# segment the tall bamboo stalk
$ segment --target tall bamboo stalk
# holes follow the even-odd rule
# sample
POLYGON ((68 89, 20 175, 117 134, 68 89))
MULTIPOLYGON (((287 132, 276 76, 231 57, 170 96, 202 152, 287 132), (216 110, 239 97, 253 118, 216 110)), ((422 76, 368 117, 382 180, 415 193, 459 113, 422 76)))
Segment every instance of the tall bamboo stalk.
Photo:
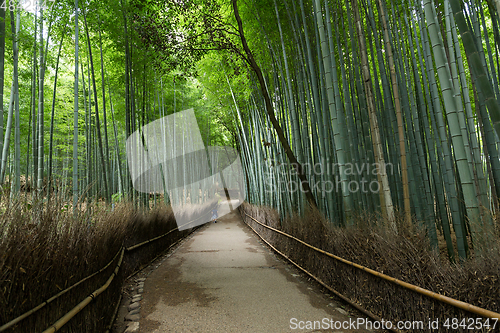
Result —
POLYGON ((13 11, 11 11, 11 24, 13 31, 15 31, 15 34, 13 34, 14 45, 13 54, 13 70, 15 114, 15 150, 14 167, 15 173, 13 182, 13 186, 14 190, 11 196, 13 197, 18 195, 20 190, 20 157, 21 153, 20 136, 20 126, 19 83, 18 65, 19 51, 19 43, 18 43, 20 27, 20 10, 17 10, 15 30, 14 28, 14 18, 13 11))
POLYGON ((456 100, 454 97, 454 88, 451 84, 452 80, 445 54, 440 34, 438 29, 436 15, 434 11, 434 7, 429 0, 424 0, 424 10, 427 23, 427 27, 431 41, 441 86, 441 91, 443 95, 446 108, 446 114, 454 149, 457 168, 460 175, 462 189, 467 210, 468 217, 471 222, 472 231, 474 240, 478 240, 481 235, 482 223, 479 211, 477 197, 470 172, 463 140, 461 134, 457 112, 456 100))
POLYGON ((380 189, 382 190, 381 197, 385 209, 386 217, 390 227, 397 232, 397 228, 394 214, 391 195, 386 170, 386 166, 382 150, 382 146, 373 96, 371 78, 368 62, 364 34, 363 29, 359 15, 357 0, 352 1, 355 20, 355 22, 358 34, 358 39, 360 47, 360 54, 361 58, 363 79, 364 83, 368 108, 373 145, 375 157, 375 161, 379 166, 379 171, 377 175, 379 179, 380 189))
POLYGON ((398 127, 398 131, 401 165, 401 171, 403 190, 403 194, 405 218, 408 226, 412 226, 411 219, 411 215, 410 198, 408 182, 408 174, 406 156, 406 149, 404 129, 399 94, 398 82, 397 81, 395 65, 394 63, 392 46, 389 39, 389 31, 386 19, 386 14, 385 5, 382 0, 378 0, 380 15, 384 34, 385 48, 390 70, 392 86, 392 90, 396 112, 396 116, 398 127))
POLYGON ((104 196, 107 202, 111 202, 111 196, 108 185, 108 177, 107 170, 108 170, 106 158, 104 154, 103 143, 101 132, 101 128, 99 115, 98 100, 97 89, 95 79, 94 65, 93 61, 92 50, 89 32, 87 24, 86 16, 84 12, 84 23, 86 32, 88 47, 90 65, 90 69, 92 74, 92 83, 94 95, 95 111, 95 118, 97 135, 98 145, 100 155, 100 159, 101 165, 103 172, 102 176, 104 181, 104 196))
POLYGON ((74 73, 75 71, 74 88, 74 100, 73 123, 73 190, 73 212, 76 216, 77 212, 77 206, 79 193, 78 182, 78 124, 79 102, 79 93, 78 86, 79 74, 78 70, 79 62, 79 42, 78 23, 79 9, 78 4, 78 0, 75 0, 75 26, 74 30, 75 38, 75 66, 74 73))
POLYGON ((38 162, 37 183, 37 188, 39 196, 43 193, 44 173, 44 84, 45 70, 44 63, 43 24, 44 17, 43 14, 43 0, 39 0, 40 15, 39 24, 39 38, 40 42, 39 49, 39 75, 38 98, 38 117, 37 121, 38 129, 38 162))

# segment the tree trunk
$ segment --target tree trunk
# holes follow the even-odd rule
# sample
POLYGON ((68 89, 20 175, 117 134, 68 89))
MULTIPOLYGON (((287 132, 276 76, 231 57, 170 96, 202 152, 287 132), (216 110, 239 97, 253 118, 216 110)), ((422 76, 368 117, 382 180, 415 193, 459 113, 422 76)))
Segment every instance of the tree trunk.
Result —
POLYGON ((397 80, 392 48, 389 37, 389 31, 386 18, 385 4, 380 0, 378 0, 381 19, 384 33, 385 47, 389 64, 393 91, 395 110, 396 108, 396 115, 398 127, 399 144, 400 150, 401 167, 403 191, 404 207, 406 222, 410 228, 412 226, 409 188, 408 181, 408 172, 406 156, 406 149, 404 133, 404 128, 401 110, 401 105, 399 95, 399 90, 397 80))
POLYGON ((77 206, 79 193, 78 192, 78 122, 79 100, 78 82, 79 78, 78 65, 79 67, 79 53, 78 18, 78 0, 75 0, 75 27, 74 31, 75 35, 75 70, 74 93, 74 109, 73 116, 74 114, 73 133, 73 199, 73 212, 75 216, 77 213, 77 206))
POLYGON ((39 35, 40 40, 39 51, 39 84, 38 91, 39 95, 38 100, 38 161, 37 184, 38 192, 37 192, 40 196, 43 195, 44 167, 44 77, 45 71, 44 64, 43 29, 43 0, 39 0, 40 8, 39 35))
MULTIPOLYGON (((15 175, 13 180, 14 184, 13 189, 14 187, 13 195, 18 196, 20 189, 20 156, 21 152, 20 139, 20 127, 19 92, 19 83, 18 66, 19 44, 18 42, 20 26, 20 11, 18 8, 16 17, 15 38, 15 42, 13 52, 13 65, 14 87, 15 121, 15 152, 14 165, 15 175)), ((12 10, 11 12, 11 25, 14 29, 14 15, 12 10)))
POLYGON ((87 24, 86 19, 86 14, 83 15, 84 19, 85 29, 86 33, 88 46, 90 65, 92 76, 92 81, 94 96, 95 109, 96 125, 98 144, 101 160, 101 165, 103 173, 104 187, 104 192, 105 198, 107 202, 111 202, 110 191, 109 193, 107 174, 107 164, 105 158, 102 139, 100 121, 99 117, 98 98, 96 85, 95 78, 94 66, 93 61, 90 38, 87 24))
POLYGON ((37 14, 35 11, 34 18, 34 35, 33 52, 32 75, 31 98, 31 107, 32 145, 32 157, 33 159, 32 176, 31 184, 33 188, 33 192, 36 188, 37 184, 38 160, 38 142, 37 113, 36 115, 37 106, 36 108, 37 99, 36 95, 37 91, 37 33, 38 29, 37 20, 37 14))
POLYGON ((274 111, 266 85, 260 68, 256 62, 244 36, 243 26, 241 18, 238 11, 237 0, 232 0, 232 3, 235 17, 238 24, 239 35, 246 55, 245 59, 248 63, 256 75, 264 98, 267 113, 274 128, 289 160, 296 170, 299 178, 301 181, 304 192, 308 201, 313 207, 317 207, 316 202, 306 177, 303 171, 303 167, 297 160, 275 116, 274 111))
POLYGON ((49 202, 50 200, 51 194, 52 180, 53 144, 54 123, 55 113, 56 96, 57 88, 57 80, 58 76, 60 55, 61 53, 64 37, 66 31, 66 27, 65 25, 63 33, 61 37, 56 64, 54 81, 53 96, 52 104, 51 117, 49 144, 48 170, 48 176, 47 197, 49 202))
POLYGON ((105 146, 104 149, 106 165, 107 169, 105 170, 109 172, 104 176, 108 179, 108 188, 110 192, 109 196, 110 200, 112 191, 110 183, 112 183, 109 171, 109 160, 110 162, 109 153, 109 146, 107 126, 106 100, 105 85, 104 62, 103 56, 102 43, 101 30, 99 25, 99 41, 100 47, 101 69, 102 94, 103 102, 103 115, 104 137, 104 142, 105 146))
MULTIPOLYGON (((345 220, 346 224, 351 223, 353 202, 351 193, 348 188, 348 178, 346 172, 347 153, 345 147, 345 142, 348 142, 345 133, 345 129, 341 129, 340 117, 344 116, 338 101, 335 97, 335 90, 338 90, 338 87, 334 87, 334 73, 332 73, 332 63, 330 50, 326 36, 323 20, 323 14, 321 10, 321 5, 319 0, 315 0, 313 4, 316 15, 318 26, 324 70, 326 78, 326 87, 328 108, 331 116, 331 120, 334 131, 334 139, 342 186, 343 205, 345 216, 345 220)), ((331 164, 329 162, 326 168, 329 168, 331 164)), ((333 220, 333 216, 329 217, 333 220)))
POLYGON ((377 174, 382 192, 381 197, 382 208, 385 209, 387 219, 391 228, 397 232, 391 195, 385 166, 386 166, 382 149, 380 134, 372 89, 371 76, 368 61, 363 29, 358 10, 357 0, 352 1, 355 18, 355 24, 357 29, 360 48, 360 52, 363 78, 365 89, 368 108, 375 160, 379 167, 377 174))
MULTIPOLYGON (((458 120, 456 100, 453 93, 455 89, 452 85, 452 79, 447 62, 443 47, 441 36, 438 29, 436 17, 433 4, 428 0, 423 2, 427 27, 433 50, 439 79, 441 84, 441 91, 443 95, 448 125, 453 145, 456 163, 459 174, 468 217, 471 225, 473 239, 477 247, 486 245, 486 239, 481 232, 481 228, 482 222, 479 210, 477 196, 470 172, 463 140, 458 120)), ((493 99, 488 101, 497 103, 493 95, 493 99)), ((465 46, 465 37, 462 35, 463 40, 465 46)), ((457 24, 459 20, 456 15, 457 24)), ((492 115, 494 110, 490 109, 492 115)), ((455 2, 453 0, 449 3, 455 2)))
POLYGON ((4 116, 3 117, 4 111, 4 77, 5 69, 4 71, 5 55, 5 9, 3 6, 0 10, 0 152, 4 151, 3 150, 3 146, 4 116))
MULTIPOLYGON (((493 126, 498 136, 500 137, 500 105, 495 97, 492 85, 488 78, 481 61, 477 47, 474 41, 474 37, 470 28, 465 19, 461 6, 461 0, 449 0, 450 3, 457 27, 458 26, 463 43, 465 51, 469 60, 470 65, 472 69, 472 74, 475 78, 477 86, 481 91, 485 99, 485 103, 488 107, 493 126)), ((500 0, 496 0, 495 3, 497 7, 497 11, 500 7, 500 0)))
POLYGON ((9 151, 11 134, 12 130, 12 124, 14 115, 16 90, 17 88, 16 84, 17 78, 17 61, 18 55, 17 38, 14 15, 13 11, 10 12, 11 21, 12 41, 13 43, 14 73, 11 90, 8 113, 7 121, 4 140, 4 144, 2 152, 2 156, 0 168, 0 184, 3 184, 4 182, 7 166, 7 162, 9 151))

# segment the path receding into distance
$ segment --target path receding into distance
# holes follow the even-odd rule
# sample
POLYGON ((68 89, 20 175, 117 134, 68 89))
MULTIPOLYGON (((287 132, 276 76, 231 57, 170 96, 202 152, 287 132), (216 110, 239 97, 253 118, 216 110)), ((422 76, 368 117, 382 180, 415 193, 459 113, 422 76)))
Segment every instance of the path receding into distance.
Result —
POLYGON ((347 315, 336 302, 320 292, 317 287, 309 283, 258 241, 258 237, 242 222, 239 213, 235 211, 219 219, 217 224, 212 223, 197 232, 183 244, 170 256, 162 260, 160 265, 149 273, 145 281, 140 313, 139 332, 200 332, 276 333, 285 332, 370 332, 365 330, 339 329, 293 329, 292 318, 297 318, 297 326, 300 321, 316 321, 330 320, 337 321, 353 321, 357 319, 347 315))

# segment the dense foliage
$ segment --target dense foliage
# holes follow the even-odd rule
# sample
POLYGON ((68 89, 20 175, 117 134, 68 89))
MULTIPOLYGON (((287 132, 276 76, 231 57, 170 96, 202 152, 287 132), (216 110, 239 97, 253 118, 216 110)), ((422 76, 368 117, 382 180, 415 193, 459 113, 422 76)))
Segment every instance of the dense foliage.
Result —
POLYGON ((4 193, 14 196, 31 191, 40 199, 55 195, 81 202, 101 198, 108 202, 124 196, 145 203, 149 198, 132 190, 123 146, 127 137, 147 122, 194 106, 205 145, 230 145, 240 150, 247 177, 248 201, 276 207, 282 215, 305 211, 304 205, 315 205, 335 225, 351 225, 354 212, 365 211, 377 213, 397 233, 396 215, 404 216, 406 228, 427 235, 434 249, 443 238, 450 258, 466 258, 471 248, 486 248, 498 234, 497 216, 500 191, 499 126, 500 112, 498 78, 500 49, 499 14, 495 3, 453 0, 431 1, 324 1, 320 0, 280 1, 192 0, 188 1, 125 0, 119 1, 53 1, 45 10, 21 8, 0 12, 6 26, 0 24, 0 52, 4 48, 0 85, 4 89, 0 122, 1 173, 4 193), (74 86, 77 67, 78 86, 74 86))

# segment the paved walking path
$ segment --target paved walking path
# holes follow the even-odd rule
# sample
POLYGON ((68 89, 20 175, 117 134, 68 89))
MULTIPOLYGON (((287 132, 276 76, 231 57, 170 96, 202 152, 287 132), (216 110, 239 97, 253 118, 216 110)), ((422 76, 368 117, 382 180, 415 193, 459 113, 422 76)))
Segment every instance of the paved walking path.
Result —
POLYGON ((350 317, 335 302, 324 295, 298 275, 265 247, 259 243, 257 236, 242 222, 238 212, 233 212, 197 232, 168 258, 163 260, 160 265, 149 274, 145 281, 140 313, 140 332, 174 332, 178 333, 191 332, 242 332, 262 333, 297 332, 368 332, 364 330, 338 329, 298 329, 299 325, 306 326, 308 321, 328 321, 333 328, 333 321, 356 321, 356 318, 350 317))

